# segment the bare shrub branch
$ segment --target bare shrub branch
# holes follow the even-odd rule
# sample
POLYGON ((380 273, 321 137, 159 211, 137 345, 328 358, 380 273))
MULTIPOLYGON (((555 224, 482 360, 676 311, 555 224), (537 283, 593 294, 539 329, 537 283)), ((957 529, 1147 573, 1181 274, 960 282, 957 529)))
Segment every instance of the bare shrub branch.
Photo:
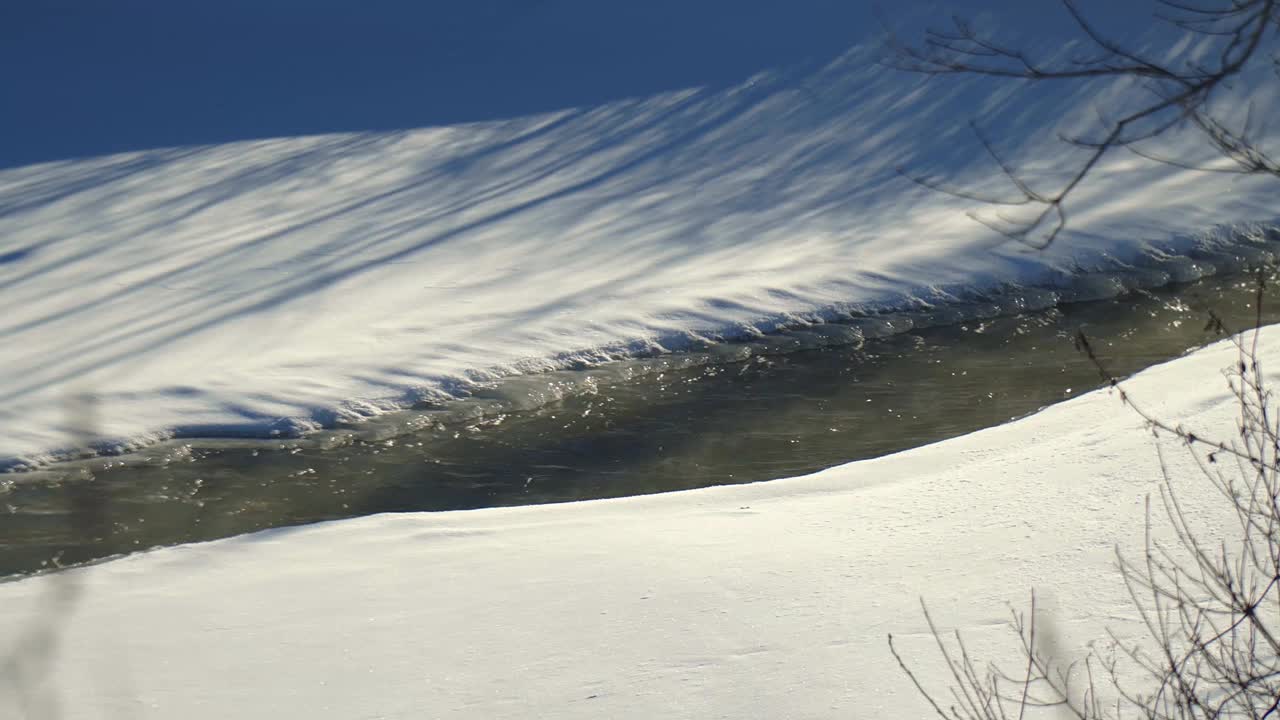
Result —
POLYGON ((995 221, 970 215, 1006 238, 1042 249, 1052 244, 1067 227, 1067 201, 1113 149, 1124 149, 1148 160, 1186 169, 1247 175, 1260 174, 1280 177, 1280 164, 1258 144, 1265 127, 1251 110, 1241 124, 1230 123, 1215 101, 1233 78, 1255 66, 1269 64, 1280 77, 1280 53, 1267 52, 1280 33, 1280 0, 1206 0, 1200 3, 1160 0, 1155 20, 1176 32, 1187 46, 1208 46, 1205 58, 1184 60, 1141 52, 1111 39, 1082 12, 1075 0, 1061 0, 1083 51, 1057 59, 1037 59, 1025 50, 981 32, 969 19, 953 15, 946 26, 928 29, 919 41, 908 44, 889 31, 886 66, 926 76, 968 75, 1037 82, 1115 78, 1136 81, 1140 99, 1111 118, 1099 111, 1100 132, 1096 137, 1062 136, 1065 145, 1088 151, 1053 191, 1033 191, 1025 177, 988 142, 975 123, 971 123, 982 149, 1011 186, 1012 199, 976 192, 899 168, 899 173, 922 187, 990 205, 1019 205, 1039 208, 1024 218, 997 214, 995 221), (1139 144, 1183 127, 1195 130, 1226 164, 1214 165, 1159 154, 1139 144))
MULTIPOLYGON (((993 666, 978 673, 957 633, 953 644, 961 650, 958 662, 926 611, 925 616, 946 662, 952 667, 952 692, 963 698, 1003 683, 1011 693, 993 693, 992 703, 944 708, 914 675, 910 679, 942 718, 970 720, 1018 717, 1035 708, 1056 707, 1080 719, 1138 717, 1153 720, 1279 717, 1280 705, 1280 408, 1265 381, 1257 346, 1265 275, 1259 272, 1253 332, 1230 335, 1238 356, 1226 377, 1239 412, 1234 438, 1210 438, 1155 416, 1138 404, 1106 367, 1082 333, 1076 342, 1124 404, 1142 417, 1151 432, 1175 437, 1196 462, 1192 478, 1174 475, 1157 445, 1163 481, 1159 494, 1159 514, 1172 532, 1172 542, 1155 539, 1151 497, 1147 499, 1143 553, 1135 559, 1116 551, 1120 575, 1150 642, 1135 645, 1110 632, 1109 650, 1093 652, 1080 662, 1068 664, 1052 656, 1037 639, 1034 594, 1029 619, 1015 613, 1013 625, 1028 672, 1012 678, 993 666), (1195 522, 1195 510, 1184 503, 1179 490, 1196 476, 1213 487, 1235 520, 1220 539, 1195 522), (1094 669, 1103 669, 1117 704, 1105 708, 1099 700, 1094 669), (1082 667, 1084 681, 1072 683, 1082 667)), ((890 640, 891 652, 905 671, 910 669, 890 640)), ((1213 315, 1209 326, 1225 332, 1223 320, 1213 315)))

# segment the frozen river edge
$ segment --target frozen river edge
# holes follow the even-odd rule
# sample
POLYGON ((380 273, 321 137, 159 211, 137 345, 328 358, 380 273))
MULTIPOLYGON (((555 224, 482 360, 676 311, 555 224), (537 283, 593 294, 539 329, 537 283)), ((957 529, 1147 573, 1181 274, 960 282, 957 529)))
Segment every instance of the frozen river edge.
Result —
MULTIPOLYGON (((92 717, 101 709, 193 717, 336 717, 655 717, 916 717, 927 710, 888 656, 884 637, 891 631, 927 674, 936 670, 922 620, 912 609, 918 596, 928 597, 940 622, 962 628, 976 653, 989 657, 1013 646, 1002 624, 1006 602, 1021 603, 1032 586, 1048 601, 1066 649, 1076 651, 1112 625, 1125 637, 1136 619, 1114 567, 1113 549, 1141 542, 1143 498, 1157 489, 1160 472, 1151 435, 1113 393, 1102 389, 1012 423, 913 450, 790 479, 624 499, 462 512, 385 515, 266 532, 215 542, 164 549, 75 570, 0 585, 2 635, 19 639, 58 609, 47 602, 62 583, 74 588, 75 611, 51 619, 58 643, 42 676, 22 686, 24 694, 59 696, 66 717, 92 717)), ((1152 412, 1210 436, 1231 434, 1235 406, 1219 371, 1235 362, 1236 348, 1224 342, 1134 376, 1124 386, 1152 412)), ((1191 483, 1182 489, 1184 503, 1213 518, 1215 489, 1191 483)), ((1195 478, 1193 460, 1174 445, 1164 454, 1174 477, 1195 478)), ((1274 331, 1265 331, 1259 352, 1264 362, 1280 351, 1274 331)))

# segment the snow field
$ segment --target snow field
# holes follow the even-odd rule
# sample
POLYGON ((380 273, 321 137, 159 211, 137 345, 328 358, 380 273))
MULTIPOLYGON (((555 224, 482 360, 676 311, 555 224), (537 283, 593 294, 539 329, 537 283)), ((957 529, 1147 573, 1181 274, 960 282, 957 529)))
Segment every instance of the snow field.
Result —
MULTIPOLYGON (((941 625, 961 628, 977 656, 998 659, 1013 650, 1005 603, 1021 605, 1036 587, 1068 654, 1079 653, 1108 626, 1134 637, 1136 618, 1114 568, 1113 547, 1132 553, 1141 543, 1144 498, 1157 491, 1161 477, 1152 436, 1113 393, 1102 389, 1021 420, 959 438, 798 478, 616 500, 448 513, 386 515, 272 531, 210 543, 157 550, 77 570, 0 585, 0 635, 18 643, 44 617, 56 628, 51 656, 28 655, 29 668, 46 668, 20 687, 37 702, 58 702, 67 718, 125 714, 140 717, 434 717, 489 718, 925 717, 927 710, 887 653, 886 636, 891 631, 925 678, 943 677, 915 601, 926 597, 941 625), (49 609, 59 583, 76 598, 66 616, 49 609)), ((1220 343, 1126 380, 1127 390, 1159 417, 1176 419, 1203 436, 1230 436, 1235 408, 1219 370, 1236 361, 1235 347, 1220 343)), ((1182 498, 1212 534, 1221 504, 1180 447, 1171 443, 1165 454, 1182 498)), ((1280 343, 1273 330, 1264 333, 1260 358, 1276 356, 1280 343)))

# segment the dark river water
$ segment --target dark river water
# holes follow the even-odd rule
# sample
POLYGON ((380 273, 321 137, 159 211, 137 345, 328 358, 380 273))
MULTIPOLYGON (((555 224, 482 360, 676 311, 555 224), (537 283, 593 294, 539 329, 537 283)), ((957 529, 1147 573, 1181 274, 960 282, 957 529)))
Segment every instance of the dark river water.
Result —
MULTIPOLYGON (((1096 369, 1073 349, 1072 336, 1082 327, 1114 373, 1129 374, 1216 339, 1205 327, 1209 307, 1239 328, 1254 322, 1255 281, 1249 277, 1209 278, 1172 288, 1130 293, 1118 299, 1066 304, 1051 309, 912 331, 855 344, 747 357, 722 347, 714 357, 651 359, 574 378, 573 372, 519 382, 565 382, 578 388, 562 400, 532 409, 475 399, 470 410, 430 410, 413 414, 403 427, 422 426, 406 435, 370 426, 303 441, 175 441, 140 455, 60 465, 46 471, 0 475, 0 577, 165 545, 224 537, 259 529, 390 511, 436 511, 622 496, 785 477, 926 444, 1008 421, 1101 385, 1096 369)), ((1280 320, 1280 303, 1271 298, 1265 318, 1280 320)))

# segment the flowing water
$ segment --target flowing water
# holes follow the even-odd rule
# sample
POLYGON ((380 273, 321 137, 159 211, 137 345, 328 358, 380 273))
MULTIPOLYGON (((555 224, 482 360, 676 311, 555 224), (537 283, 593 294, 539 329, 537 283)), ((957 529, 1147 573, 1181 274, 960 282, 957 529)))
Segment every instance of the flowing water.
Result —
MULTIPOLYGON (((1124 375, 1177 356, 1217 337, 1204 327, 1209 307, 1237 328, 1255 322, 1255 280, 1237 277, 1204 279, 1187 285, 902 333, 860 343, 791 352, 736 354, 733 345, 691 360, 675 356, 522 381, 576 385, 562 400, 525 410, 478 395, 467 412, 435 410, 416 411, 395 433, 367 428, 327 433, 322 441, 175 441, 143 454, 61 464, 49 470, 0 476, 0 577, 171 544, 210 539, 266 528, 391 511, 447 510, 613 497, 785 477, 926 444, 1008 421, 1100 386, 1098 371, 1073 348, 1073 334, 1082 327, 1113 373, 1124 375)), ((1264 302, 1268 322, 1280 320, 1280 302, 1264 302)))

